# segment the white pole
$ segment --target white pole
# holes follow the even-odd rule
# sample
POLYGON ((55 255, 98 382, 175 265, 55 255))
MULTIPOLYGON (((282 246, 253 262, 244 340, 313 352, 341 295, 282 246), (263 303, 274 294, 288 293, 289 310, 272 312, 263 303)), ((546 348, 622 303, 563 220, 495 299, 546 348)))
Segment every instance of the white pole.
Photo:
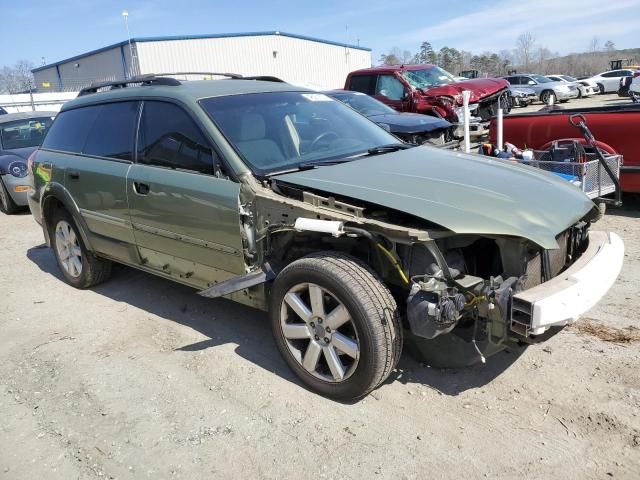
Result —
POLYGON ((124 10, 122 13, 123 18, 124 18, 127 35, 130 54, 129 77, 133 77, 133 51, 131 42, 131 38, 128 23, 128 18, 129 14, 127 10, 124 10))
POLYGON ((471 93, 468 89, 462 92, 463 100, 463 107, 464 117, 463 121, 464 129, 464 149, 466 153, 470 153, 471 149, 470 144, 470 117, 469 102, 471 93))
POLYGON ((503 147, 503 110, 500 106, 497 111, 497 147, 499 151, 502 151, 503 147))

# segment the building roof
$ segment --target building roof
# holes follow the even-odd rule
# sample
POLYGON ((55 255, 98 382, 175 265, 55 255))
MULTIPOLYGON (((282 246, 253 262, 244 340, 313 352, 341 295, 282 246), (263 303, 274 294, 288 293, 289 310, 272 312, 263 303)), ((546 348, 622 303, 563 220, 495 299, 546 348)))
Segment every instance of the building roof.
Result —
POLYGON ((273 92, 289 92, 296 91, 305 92, 310 90, 291 85, 283 82, 279 82, 233 79, 225 79, 221 80, 206 80, 184 81, 179 85, 149 85, 118 88, 107 91, 84 95, 65 103, 62 110, 93 104, 126 99, 163 98, 177 99, 189 104, 193 104, 201 99, 220 96, 236 95, 273 92))
MULTIPOLYGON (((223 34, 210 34, 188 35, 169 36, 147 37, 141 37, 131 38, 131 43, 183 40, 223 38, 266 36, 271 36, 276 35, 343 47, 348 48, 361 50, 371 52, 370 48, 322 39, 301 35, 278 31, 263 31, 261 32, 227 33, 223 34)), ((125 40, 120 42, 74 56, 63 60, 38 67, 32 70, 33 73, 77 60, 112 49, 127 46, 130 40, 125 40)))

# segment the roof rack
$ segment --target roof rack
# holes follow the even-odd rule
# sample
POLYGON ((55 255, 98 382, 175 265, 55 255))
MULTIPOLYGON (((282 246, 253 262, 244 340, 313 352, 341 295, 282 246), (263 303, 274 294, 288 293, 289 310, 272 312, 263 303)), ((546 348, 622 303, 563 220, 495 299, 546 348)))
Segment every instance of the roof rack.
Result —
POLYGON ((154 85, 177 86, 181 85, 181 81, 177 79, 170 77, 170 75, 198 75, 221 76, 233 79, 267 81, 285 83, 282 79, 272 76, 251 76, 245 77, 239 74, 232 73, 210 72, 167 72, 169 73, 151 74, 147 74, 136 76, 126 79, 112 81, 94 82, 88 87, 81 89, 78 96, 82 96, 95 93, 104 88, 110 90, 125 88, 133 84, 150 85, 154 85))
POLYGON ((102 88, 110 87, 109 90, 124 88, 132 84, 153 85, 161 85, 176 86, 181 85, 181 82, 173 78, 158 76, 154 74, 144 74, 146 75, 135 76, 125 80, 94 82, 88 87, 81 89, 78 96, 82 96, 90 94, 97 93, 102 88))

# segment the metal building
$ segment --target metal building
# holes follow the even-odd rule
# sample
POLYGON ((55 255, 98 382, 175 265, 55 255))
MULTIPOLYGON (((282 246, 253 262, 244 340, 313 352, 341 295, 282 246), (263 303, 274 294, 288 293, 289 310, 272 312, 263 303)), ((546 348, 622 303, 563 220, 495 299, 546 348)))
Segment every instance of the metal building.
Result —
POLYGON ((245 75, 266 75, 275 76, 292 83, 315 85, 327 88, 341 88, 349 71, 371 67, 371 50, 367 48, 277 31, 245 33, 135 38, 37 68, 32 70, 38 91, 76 91, 97 81, 118 80, 140 74, 175 72, 230 72, 245 75))

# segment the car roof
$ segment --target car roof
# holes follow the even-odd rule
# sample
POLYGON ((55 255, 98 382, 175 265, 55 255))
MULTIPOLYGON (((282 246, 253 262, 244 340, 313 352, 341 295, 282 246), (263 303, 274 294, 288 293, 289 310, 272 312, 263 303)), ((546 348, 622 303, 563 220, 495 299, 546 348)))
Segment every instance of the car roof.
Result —
POLYGON ((119 100, 147 98, 170 98, 181 100, 186 103, 192 103, 205 98, 224 96, 275 92, 290 92, 295 91, 306 92, 310 90, 282 82, 235 79, 224 79, 222 80, 203 80, 181 81, 179 85, 153 85, 131 86, 124 88, 116 88, 111 90, 83 95, 66 103, 61 110, 62 111, 82 106, 119 100))
POLYGON ((15 121, 32 118, 52 117, 56 116, 57 112, 49 111, 31 111, 29 112, 24 112, 3 114, 0 118, 0 124, 15 121))
POLYGON ((371 73, 391 72, 395 72, 405 70, 421 70, 430 69, 435 67, 435 65, 429 64, 404 64, 400 65, 385 65, 367 68, 354 71, 349 74, 352 75, 357 75, 371 73))

